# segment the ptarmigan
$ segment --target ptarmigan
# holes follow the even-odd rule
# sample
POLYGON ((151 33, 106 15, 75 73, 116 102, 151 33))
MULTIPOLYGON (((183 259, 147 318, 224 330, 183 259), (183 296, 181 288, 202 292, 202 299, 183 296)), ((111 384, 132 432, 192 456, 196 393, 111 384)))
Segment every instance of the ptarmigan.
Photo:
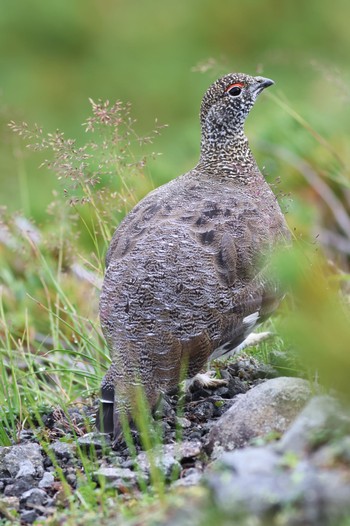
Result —
POLYGON ((200 114, 201 128, 201 155, 198 163, 192 170, 149 193, 124 219, 115 232, 107 254, 105 276, 100 302, 100 316, 102 329, 111 353, 112 364, 102 382, 101 410, 96 425, 108 433, 113 431, 116 442, 120 434, 120 413, 132 418, 137 388, 141 386, 151 408, 155 406, 160 395, 176 386, 184 373, 190 378, 197 374, 210 358, 222 356, 241 346, 256 324, 267 318, 279 304, 281 293, 268 265, 272 252, 289 241, 289 232, 276 198, 259 170, 244 133, 244 122, 258 95, 274 83, 270 79, 234 73, 222 77, 210 86, 203 98, 200 114))

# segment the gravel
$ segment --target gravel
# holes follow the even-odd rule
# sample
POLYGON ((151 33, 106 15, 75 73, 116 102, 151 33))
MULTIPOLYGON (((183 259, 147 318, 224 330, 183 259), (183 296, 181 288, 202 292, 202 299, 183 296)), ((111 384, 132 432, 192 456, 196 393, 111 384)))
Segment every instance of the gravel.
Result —
MULTIPOLYGON (((9 447, 0 447, 0 509, 8 513, 17 512, 22 524, 31 524, 35 521, 44 522, 62 503, 62 484, 57 468, 62 471, 66 481, 74 491, 83 480, 86 461, 93 465, 92 476, 96 485, 117 492, 123 498, 139 498, 140 490, 150 483, 154 469, 158 470, 174 492, 200 486, 207 492, 207 499, 197 508, 191 502, 191 518, 193 525, 200 524, 202 515, 207 505, 226 521, 239 510, 241 523, 245 524, 241 513, 255 517, 258 526, 260 522, 277 514, 281 525, 308 524, 318 526, 341 515, 350 501, 350 441, 344 430, 349 423, 348 417, 334 399, 327 397, 314 397, 300 413, 310 394, 305 381, 299 379, 277 378, 275 370, 244 356, 217 370, 219 376, 227 381, 227 385, 209 389, 193 384, 186 395, 175 393, 164 398, 156 412, 154 429, 161 428, 163 434, 159 445, 150 452, 143 451, 138 433, 132 429, 134 452, 130 453, 126 443, 122 441, 113 451, 110 436, 86 429, 86 420, 92 421, 97 407, 76 406, 66 415, 58 408, 44 416, 45 429, 20 431, 19 442, 9 447), (211 456, 210 438, 220 436, 222 451, 236 447, 230 438, 225 446, 225 433, 221 434, 221 425, 230 413, 242 417, 241 410, 245 396, 248 402, 246 407, 260 416, 254 419, 248 412, 246 419, 249 423, 249 439, 236 442, 241 449, 211 456), (284 424, 280 429, 281 439, 268 437, 264 444, 264 432, 275 427, 262 425, 268 402, 255 393, 270 393, 275 419, 282 399, 284 424), (44 432, 50 443, 44 450, 38 443, 37 434, 44 432), (276 398, 272 397, 269 382, 281 391, 276 398), (341 435, 326 433, 330 427, 343 429, 341 435), (251 438, 261 437, 260 446, 255 446, 251 438), (283 514, 284 508, 295 511, 298 515, 283 514), (294 387, 299 393, 296 403, 292 396, 294 387)), ((182 511, 173 514, 174 524, 181 524, 182 511)), ((233 419, 233 428, 241 429, 233 419)))

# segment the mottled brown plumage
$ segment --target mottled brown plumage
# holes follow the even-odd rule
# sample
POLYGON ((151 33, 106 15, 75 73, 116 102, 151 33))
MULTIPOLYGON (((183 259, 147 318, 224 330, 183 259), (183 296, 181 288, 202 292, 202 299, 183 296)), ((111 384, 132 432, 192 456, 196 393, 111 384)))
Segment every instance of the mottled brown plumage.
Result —
POLYGON ((102 417, 98 425, 108 431, 112 430, 112 420, 116 440, 120 430, 118 412, 132 409, 135 385, 142 385, 151 407, 155 406, 160 394, 176 386, 185 366, 189 378, 199 372, 211 356, 220 356, 239 346, 257 323, 269 316, 278 304, 280 297, 276 284, 268 269, 268 263, 272 250, 289 239, 289 232, 276 199, 260 172, 253 157, 243 130, 244 121, 258 94, 273 82, 268 79, 240 74, 229 74, 215 82, 204 95, 201 110, 202 139, 200 161, 193 170, 148 194, 123 220, 114 234, 106 259, 106 271, 100 303, 101 326, 111 352, 112 364, 102 383, 102 417))

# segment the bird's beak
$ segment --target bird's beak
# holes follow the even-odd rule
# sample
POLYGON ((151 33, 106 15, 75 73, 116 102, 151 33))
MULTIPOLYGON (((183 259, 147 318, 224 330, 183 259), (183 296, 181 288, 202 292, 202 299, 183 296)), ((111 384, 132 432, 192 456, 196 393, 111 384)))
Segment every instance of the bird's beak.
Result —
POLYGON ((260 77, 262 76, 256 76, 258 77, 254 77, 255 82, 249 88, 252 93, 253 94, 257 95, 261 93, 264 89, 274 84, 274 81, 268 78, 260 77))

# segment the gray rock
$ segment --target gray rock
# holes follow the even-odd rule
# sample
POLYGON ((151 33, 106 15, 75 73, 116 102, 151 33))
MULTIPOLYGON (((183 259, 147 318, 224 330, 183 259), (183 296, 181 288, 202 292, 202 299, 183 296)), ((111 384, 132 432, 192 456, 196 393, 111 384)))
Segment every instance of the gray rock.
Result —
POLYGON ((31 523, 30 524, 37 520, 39 516, 38 512, 34 510, 26 510, 21 513, 21 522, 25 524, 27 523, 31 523))
POLYGON ((108 434, 104 433, 95 432, 91 432, 79 437, 77 441, 79 446, 84 449, 87 450, 93 449, 97 451, 100 451, 105 448, 111 448, 112 445, 110 436, 108 434))
POLYGON ((192 440, 190 441, 186 441, 175 444, 170 444, 165 447, 174 454, 175 458, 180 462, 184 460, 193 458, 197 457, 201 454, 202 448, 202 443, 198 440, 192 440))
POLYGON ((190 468, 185 471, 185 472, 183 476, 172 484, 172 487, 180 487, 178 486, 185 487, 194 486, 198 485, 201 480, 203 476, 203 474, 201 470, 194 468, 190 468))
POLYGON ((167 446, 161 450, 154 450, 146 452, 142 452, 138 454, 136 459, 136 463, 139 469, 144 472, 147 478, 152 475, 153 466, 157 469, 161 471, 166 481, 172 480, 177 477, 181 470, 181 464, 175 458, 173 454, 166 451, 167 446))
POLYGON ((107 467, 102 467, 95 473, 97 476, 101 476, 107 479, 108 480, 113 480, 121 478, 124 480, 130 480, 135 481, 136 479, 136 474, 132 470, 125 468, 111 467, 105 466, 107 467))
POLYGON ((17 479, 23 477, 34 477, 36 474, 36 469, 33 463, 29 460, 24 460, 21 465, 18 472, 17 471, 16 477, 17 479))
POLYGON ((278 455, 267 448, 247 448, 222 455, 219 462, 214 467, 214 471, 207 476, 206 482, 212 491, 215 503, 222 512, 235 516, 243 511, 253 513, 257 515, 263 515, 274 509, 278 505, 283 505, 296 502, 299 492, 299 488, 290 487, 290 481, 286 472, 274 470, 278 462, 278 455))
POLYGON ((129 469, 125 468, 111 467, 102 467, 97 471, 95 472, 94 477, 95 479, 99 480, 102 478, 108 488, 114 488, 119 489, 126 486, 129 487, 135 486, 137 483, 137 474, 129 469))
POLYGON ((77 478, 75 473, 74 472, 70 472, 66 474, 66 479, 67 483, 71 485, 72 487, 76 487, 77 482, 77 478))
POLYGON ((180 428, 185 429, 186 429, 191 427, 191 423, 187 418, 183 417, 176 417, 176 423, 180 428))
POLYGON ((29 507, 36 506, 44 506, 46 503, 48 499, 46 492, 41 489, 35 488, 33 488, 23 493, 20 499, 20 504, 23 506, 29 507))
POLYGON ((280 524, 303 524, 319 526, 334 523, 329 521, 342 516, 350 509, 350 485, 348 481, 349 473, 345 473, 341 470, 326 471, 317 469, 310 461, 305 459, 299 462, 292 468, 286 464, 283 456, 279 455, 271 445, 259 448, 250 447, 224 454, 213 466, 211 471, 206 475, 206 483, 210 490, 218 511, 229 517, 233 520, 245 514, 252 514, 263 519, 269 518, 270 523, 274 523, 272 518, 277 512, 281 520, 283 516, 289 519, 280 524))
POLYGON ((138 467, 148 476, 151 470, 151 464, 150 459, 152 459, 156 467, 162 471, 167 481, 170 480, 175 476, 181 472, 181 462, 199 456, 202 450, 202 446, 201 442, 197 440, 192 441, 186 441, 176 444, 167 444, 148 452, 141 452, 137 457, 136 462, 138 467))
POLYGON ((192 412, 195 417, 201 422, 205 422, 209 420, 213 416, 215 409, 215 407, 213 403, 207 400, 204 400, 204 401, 194 407, 192 412))
POLYGON ((20 497, 22 494, 31 489, 36 485, 32 478, 30 477, 28 478, 22 478, 16 479, 5 487, 4 494, 5 496, 9 496, 20 497))
POLYGON ((279 442, 278 447, 281 452, 291 451, 300 454, 313 447, 319 442, 327 440, 334 431, 347 427, 350 429, 350 415, 346 413, 339 402, 334 398, 327 396, 319 396, 312 398, 298 417, 279 442))
POLYGON ((245 446, 255 437, 263 437, 272 433, 282 433, 287 429, 311 396, 311 391, 308 382, 299 378, 281 377, 268 380, 256 386, 244 394, 238 395, 235 403, 216 423, 210 431, 207 446, 207 450, 217 458, 222 452, 245 446))
POLYGON ((266 447, 248 447, 243 451, 229 452, 225 452, 216 463, 217 466, 221 467, 225 470, 233 471, 235 473, 239 476, 252 474, 257 475, 269 475, 281 462, 280 456, 276 453, 272 447, 268 446, 266 447))
POLYGON ((41 452, 41 447, 35 443, 26 444, 0 448, 0 476, 5 476, 9 473, 11 477, 21 477, 25 476, 42 477, 44 472, 43 459, 41 452))
POLYGON ((168 444, 158 447, 151 451, 139 453, 136 460, 136 464, 139 469, 144 472, 147 478, 149 477, 151 469, 151 459, 156 467, 161 470, 166 480, 171 480, 179 474, 181 470, 181 462, 198 457, 201 453, 202 449, 202 443, 198 440, 194 440, 192 441, 186 441, 178 443, 168 444))
POLYGON ((42 479, 40 481, 38 485, 39 488, 51 488, 55 480, 53 475, 49 472, 45 472, 42 479))
POLYGON ((74 456, 76 449, 76 448, 75 444, 64 442, 58 440, 54 442, 50 445, 50 450, 54 453, 56 458, 65 460, 70 459, 74 456))

